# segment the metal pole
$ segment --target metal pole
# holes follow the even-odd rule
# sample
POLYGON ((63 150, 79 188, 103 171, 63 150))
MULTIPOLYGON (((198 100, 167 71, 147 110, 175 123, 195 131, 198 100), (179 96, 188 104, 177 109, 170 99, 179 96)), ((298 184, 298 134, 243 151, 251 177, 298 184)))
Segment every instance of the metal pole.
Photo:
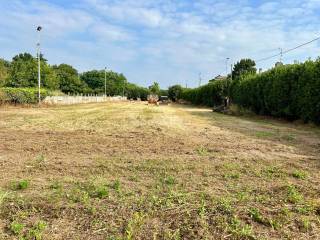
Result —
POLYGON ((106 96, 106 87, 107 89, 106 84, 106 66, 105 69, 105 98, 106 96))
POLYGON ((201 85, 202 80, 201 75, 201 71, 199 74, 199 88, 201 85))
POLYGON ((228 74, 228 62, 230 58, 226 58, 226 77, 228 74))
POLYGON ((40 105, 41 101, 41 58, 40 41, 40 32, 42 28, 43 27, 39 26, 37 27, 38 35, 37 51, 38 63, 38 102, 40 105))
POLYGON ((125 85, 125 78, 123 81, 123 88, 122 97, 124 97, 125 85))

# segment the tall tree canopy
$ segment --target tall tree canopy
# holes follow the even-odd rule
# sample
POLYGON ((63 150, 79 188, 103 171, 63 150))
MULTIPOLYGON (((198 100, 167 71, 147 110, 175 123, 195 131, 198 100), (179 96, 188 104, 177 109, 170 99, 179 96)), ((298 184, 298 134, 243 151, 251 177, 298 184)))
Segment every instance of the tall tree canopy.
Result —
POLYGON ((257 70, 255 66, 256 66, 256 64, 254 60, 250 59, 243 59, 236 63, 233 69, 232 74, 233 78, 236 79, 240 77, 241 75, 254 74, 255 74, 257 70))
POLYGON ((3 59, 0 59, 0 87, 4 85, 5 85, 7 79, 9 75, 9 71, 10 63, 7 61, 3 59))
MULTIPOLYGON (((94 93, 99 94, 104 93, 105 85, 105 71, 103 70, 91 70, 93 71, 84 72, 81 76, 81 80, 83 80, 88 86, 88 87, 92 89, 94 93)), ((122 95, 123 92, 125 88, 127 80, 125 76, 122 74, 116 73, 112 71, 108 71, 107 73, 106 71, 106 81, 107 95, 122 95)))
POLYGON ((158 82, 154 82, 150 87, 149 85, 149 89, 151 93, 156 95, 160 95, 160 86, 158 82))
POLYGON ((173 101, 177 101, 181 96, 183 89, 181 85, 175 85, 170 87, 169 86, 168 93, 168 97, 173 101))
POLYGON ((71 66, 67 64, 61 64, 57 66, 55 65, 52 67, 56 74, 59 84, 59 88, 62 92, 67 93, 77 93, 82 92, 86 93, 90 91, 85 83, 80 80, 79 75, 77 70, 71 66))
MULTIPOLYGON (((9 78, 5 85, 12 87, 36 87, 38 84, 38 66, 37 59, 32 56, 31 54, 27 53, 23 53, 14 57, 11 63, 9 73, 9 78)), ((59 85, 58 80, 55 73, 52 69, 47 63, 45 59, 41 58, 41 82, 43 86, 49 89, 57 89, 59 85)))

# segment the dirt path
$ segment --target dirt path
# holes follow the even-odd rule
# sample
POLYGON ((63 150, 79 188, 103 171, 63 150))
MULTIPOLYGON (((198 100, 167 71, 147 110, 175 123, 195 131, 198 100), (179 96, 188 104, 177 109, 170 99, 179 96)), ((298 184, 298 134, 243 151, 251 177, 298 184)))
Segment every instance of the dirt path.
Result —
POLYGON ((260 239, 320 239, 320 186, 320 128, 261 118, 232 117, 214 113, 207 109, 176 105, 155 107, 140 103, 102 103, 48 108, 0 108, 0 239, 14 239, 23 236, 30 240, 36 232, 46 239, 260 239), (41 229, 39 222, 47 226, 41 229), (21 231, 14 231, 21 225, 21 231), (22 187, 24 181, 28 187, 22 187))

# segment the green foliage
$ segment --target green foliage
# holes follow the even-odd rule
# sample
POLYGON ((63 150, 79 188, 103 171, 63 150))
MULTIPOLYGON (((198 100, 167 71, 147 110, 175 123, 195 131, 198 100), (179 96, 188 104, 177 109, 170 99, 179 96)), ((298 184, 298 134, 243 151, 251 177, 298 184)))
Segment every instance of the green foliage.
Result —
MULTIPOLYGON (((47 62, 41 54, 41 87, 47 89, 52 93, 58 90, 64 93, 77 94, 104 94, 106 85, 106 94, 110 96, 126 94, 130 100, 140 98, 145 101, 149 93, 148 89, 133 84, 127 83, 127 79, 123 74, 110 71, 106 72, 103 70, 95 70, 89 71, 79 74, 77 70, 68 64, 63 64, 50 66, 47 62)), ((38 59, 30 54, 28 53, 22 53, 14 56, 11 62, 0 59, 0 87, 19 88, 34 88, 38 87, 38 59)), ((12 99, 9 97, 8 103, 36 103, 37 101, 22 100, 14 98, 12 99)), ((3 102, 4 95, 0 92, 0 102, 3 102)))
POLYGON ((159 96, 161 92, 159 83, 155 82, 150 86, 149 85, 149 89, 152 95, 153 94, 154 94, 159 96))
POLYGON ((251 74, 255 74, 257 70, 256 71, 256 67, 255 69, 256 64, 253 60, 249 59, 241 59, 240 61, 236 63, 233 69, 232 74, 233 78, 236 79, 240 77, 241 76, 251 74))
MULTIPOLYGON (((8 103, 19 104, 33 104, 38 102, 38 89, 34 88, 11 88, 8 87, 4 88, 0 88, 0 104, 8 103)), ((44 89, 41 89, 41 99, 43 99, 48 95, 48 91, 44 89)))
POLYGON ((307 173, 301 170, 295 170, 292 174, 293 177, 299 179, 303 180, 304 179, 307 177, 307 173))
POLYGON ((9 71, 10 63, 8 61, 1 59, 0 60, 0 87, 4 86, 9 75, 9 71))
POLYGON ((15 190, 23 190, 27 188, 28 188, 29 184, 29 181, 27 180, 19 180, 21 181, 12 182, 12 189, 15 190))
POLYGON ((259 223, 263 223, 263 217, 259 210, 260 209, 254 208, 250 208, 248 211, 249 215, 254 221, 259 223))
POLYGON ((138 100, 137 99, 139 98, 144 101, 147 100, 147 96, 149 95, 149 90, 147 88, 141 87, 131 83, 129 83, 126 85, 126 89, 125 92, 128 99, 138 100))
MULTIPOLYGON (((14 57, 10 65, 8 80, 6 82, 6 86, 10 87, 14 87, 25 88, 34 87, 38 86, 38 66, 37 59, 32 56, 32 55, 28 53, 24 53, 18 55, 14 57)), ((52 69, 47 63, 45 59, 41 58, 41 83, 43 87, 50 89, 57 89, 59 84, 55 73, 52 69)))
POLYGON ((42 221, 38 221, 38 222, 34 224, 34 225, 29 231, 27 235, 27 239, 31 239, 38 240, 44 239, 42 237, 43 232, 46 228, 47 226, 46 222, 42 221))
POLYGON ((258 114, 270 115, 272 116, 285 118, 291 120, 301 119, 306 122, 311 121, 320 124, 320 96, 319 92, 320 86, 320 58, 316 62, 310 61, 300 64, 286 65, 277 67, 261 74, 242 77, 238 80, 233 82, 231 89, 232 101, 241 106, 249 109, 258 114))
POLYGON ((160 96, 168 96, 168 90, 164 89, 161 89, 159 95, 160 96))
POLYGON ((216 80, 198 88, 192 89, 183 89, 181 96, 181 99, 188 101, 193 104, 200 105, 210 106, 210 107, 214 106, 218 106, 222 104, 225 97, 228 96, 228 89, 230 84, 230 80, 228 79, 224 79, 226 80, 216 80))
POLYGON ((87 93, 91 92, 87 85, 83 82, 80 80, 79 75, 76 69, 75 70, 72 66, 65 64, 61 64, 57 66, 55 65, 52 67, 56 74, 59 84, 59 88, 62 92, 67 93, 77 93, 81 92, 83 93, 87 93))
POLYGON ((81 80, 91 89, 94 94, 104 94, 105 90, 105 84, 106 82, 107 95, 122 95, 126 88, 127 82, 127 80, 123 74, 116 73, 112 71, 105 72, 104 70, 91 70, 93 71, 88 71, 81 74, 81 80))
POLYGON ((23 224, 15 221, 11 223, 10 226, 10 230, 16 235, 21 235, 23 230, 25 226, 24 224, 23 224))
POLYGON ((168 92, 168 96, 171 100, 175 102, 179 99, 180 99, 183 91, 183 89, 181 85, 175 85, 170 87, 169 86, 168 92))
POLYGON ((292 203, 296 204, 294 203, 298 203, 302 201, 303 201, 303 195, 297 190, 295 186, 289 185, 287 189, 287 198, 288 202, 292 203))
POLYGON ((229 96, 233 102, 239 106, 250 110, 258 114, 268 115, 293 120, 301 119, 307 122, 313 122, 320 125, 320 96, 319 92, 320 86, 320 58, 315 61, 307 61, 301 64, 285 65, 276 67, 266 72, 260 74, 256 74, 255 63, 249 59, 245 59, 236 64, 233 71, 233 79, 232 84, 229 78, 225 80, 217 80, 198 88, 192 89, 182 89, 181 99, 187 100, 193 104, 211 106, 222 105, 224 97, 229 96))

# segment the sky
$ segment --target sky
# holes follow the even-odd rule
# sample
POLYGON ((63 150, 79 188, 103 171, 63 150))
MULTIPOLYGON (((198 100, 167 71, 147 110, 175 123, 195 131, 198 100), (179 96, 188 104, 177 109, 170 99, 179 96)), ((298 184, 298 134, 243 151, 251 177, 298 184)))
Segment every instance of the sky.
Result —
MULTIPOLYGON (((235 0, 76 0, 0 0, 0 57, 9 60, 15 55, 22 52, 28 52, 35 55, 37 38, 36 26, 42 25, 41 44, 42 52, 50 64, 68 63, 81 72, 93 69, 111 69, 125 74, 128 81, 149 87, 155 80, 163 88, 176 84, 191 87, 198 87, 200 72, 203 85, 217 75, 226 75, 226 62, 230 71, 230 65, 243 58, 250 58, 257 60, 279 53, 279 48, 289 49, 320 36, 320 0, 285 0, 279 1, 235 0), (230 58, 227 63, 226 58, 230 58)), ((309 58, 316 59, 320 54, 320 40, 282 56, 285 63, 291 63, 295 60, 304 61, 309 58)), ((257 67, 266 70, 272 67, 279 58, 275 58, 257 63, 257 67)))

